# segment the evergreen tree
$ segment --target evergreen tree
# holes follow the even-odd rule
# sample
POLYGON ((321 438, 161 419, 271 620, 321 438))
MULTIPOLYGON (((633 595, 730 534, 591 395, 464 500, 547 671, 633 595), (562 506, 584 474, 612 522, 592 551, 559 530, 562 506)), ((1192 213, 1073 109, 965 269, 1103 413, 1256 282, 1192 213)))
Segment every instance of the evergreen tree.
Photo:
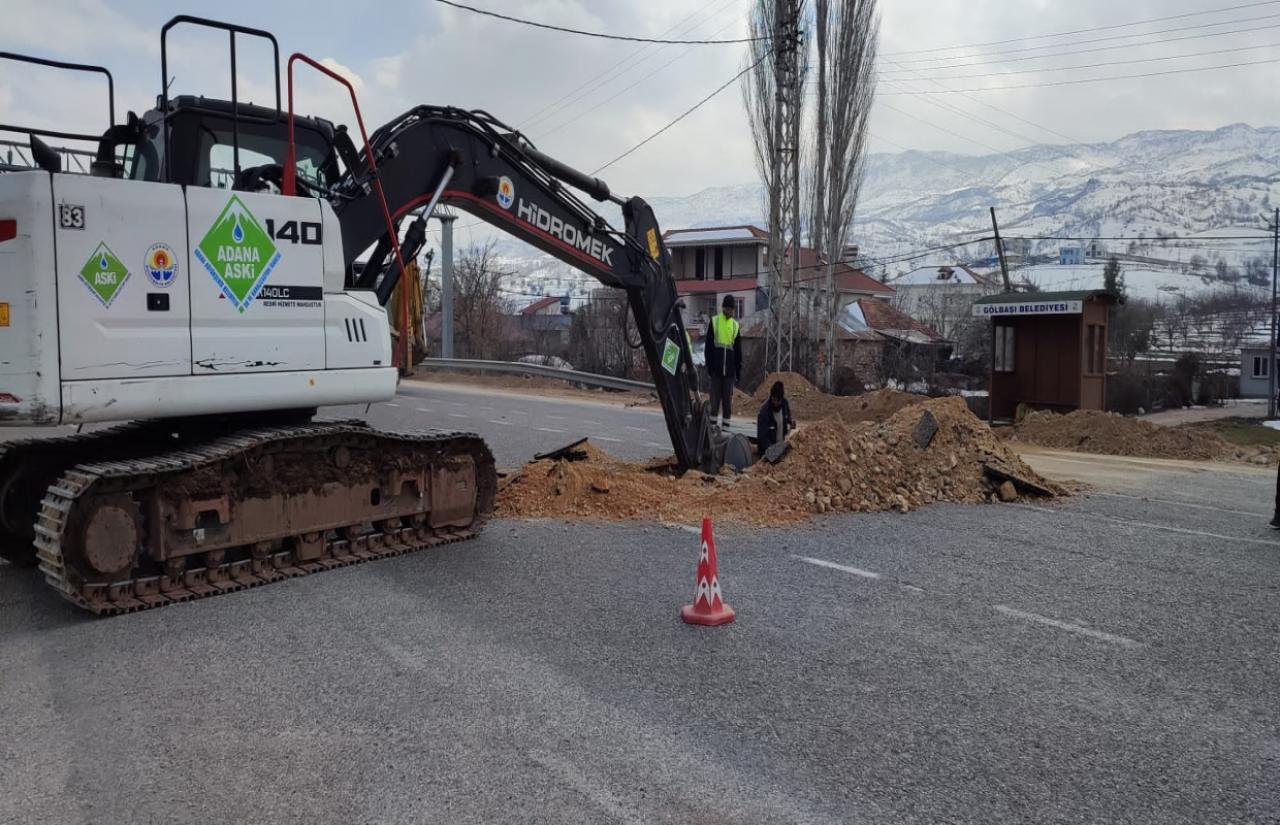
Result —
POLYGON ((1118 261, 1116 257, 1111 256, 1105 265, 1104 270, 1104 289, 1121 297, 1122 300, 1125 296, 1125 290, 1124 277, 1118 261))

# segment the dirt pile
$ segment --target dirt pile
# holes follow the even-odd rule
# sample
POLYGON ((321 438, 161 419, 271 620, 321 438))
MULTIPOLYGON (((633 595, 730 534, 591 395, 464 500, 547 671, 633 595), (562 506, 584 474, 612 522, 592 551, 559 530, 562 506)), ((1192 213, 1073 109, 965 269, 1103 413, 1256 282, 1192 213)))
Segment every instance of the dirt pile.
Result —
MULTIPOLYGON (((543 460, 529 464, 499 492, 498 514, 516 517, 561 517, 696 523, 704 514, 758 526, 782 525, 804 520, 812 513, 908 510, 936 501, 977 503, 996 499, 1002 486, 982 469, 988 463, 1057 493, 1062 490, 1037 476, 956 398, 927 400, 898 411, 884 422, 821 420, 801 429, 792 439, 790 452, 777 464, 758 463, 742 475, 708 476, 693 472, 679 478, 615 459, 591 446, 586 460, 573 462, 543 460), (932 434, 918 440, 918 431, 932 434)), ((1015 498, 1018 491, 1005 488, 1003 499, 1015 498)))
POLYGON ((1192 460, 1247 461, 1258 463, 1275 463, 1276 455, 1273 450, 1263 447, 1241 447, 1231 444, 1212 432, 1189 426, 1166 427, 1136 418, 1095 411, 1078 410, 1064 415, 1046 411, 1031 412, 1023 421, 1002 434, 1007 439, 1047 447, 1082 452, 1122 456, 1192 460))
POLYGON ((834 418, 844 422, 869 421, 883 421, 901 409, 925 401, 927 397, 890 389, 879 390, 855 396, 837 396, 824 393, 799 374, 787 372, 769 374, 761 384, 754 395, 757 405, 768 398, 772 386, 775 381, 782 381, 794 415, 799 422, 810 422, 830 418, 834 418))

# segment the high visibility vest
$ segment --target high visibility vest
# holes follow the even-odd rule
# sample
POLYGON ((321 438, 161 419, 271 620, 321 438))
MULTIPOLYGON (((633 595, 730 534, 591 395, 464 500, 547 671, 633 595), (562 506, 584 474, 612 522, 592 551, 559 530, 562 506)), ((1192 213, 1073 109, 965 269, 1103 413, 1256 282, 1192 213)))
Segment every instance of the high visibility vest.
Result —
POLYGON ((725 348, 732 348, 739 334, 739 322, 733 318, 727 318, 722 314, 718 314, 712 318, 712 333, 715 346, 725 348))

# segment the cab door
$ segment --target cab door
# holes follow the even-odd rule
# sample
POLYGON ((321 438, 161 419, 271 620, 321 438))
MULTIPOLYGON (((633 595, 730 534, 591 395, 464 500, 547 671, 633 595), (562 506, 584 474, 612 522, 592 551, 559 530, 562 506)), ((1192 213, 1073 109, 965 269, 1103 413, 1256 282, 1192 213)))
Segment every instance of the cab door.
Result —
POLYGON ((323 369, 325 365, 322 226, 319 200, 268 194, 190 187, 186 188, 191 244, 188 264, 192 274, 191 307, 192 370, 195 375, 323 369))

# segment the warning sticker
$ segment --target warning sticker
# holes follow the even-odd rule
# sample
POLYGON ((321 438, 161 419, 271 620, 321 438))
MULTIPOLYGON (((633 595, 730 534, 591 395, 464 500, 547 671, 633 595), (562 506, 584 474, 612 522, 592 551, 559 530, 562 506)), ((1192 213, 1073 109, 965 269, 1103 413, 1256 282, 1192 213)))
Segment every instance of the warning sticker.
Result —
POLYGON ((679 348, 669 337, 665 343, 662 359, 662 367, 672 375, 676 374, 679 361, 679 348))

